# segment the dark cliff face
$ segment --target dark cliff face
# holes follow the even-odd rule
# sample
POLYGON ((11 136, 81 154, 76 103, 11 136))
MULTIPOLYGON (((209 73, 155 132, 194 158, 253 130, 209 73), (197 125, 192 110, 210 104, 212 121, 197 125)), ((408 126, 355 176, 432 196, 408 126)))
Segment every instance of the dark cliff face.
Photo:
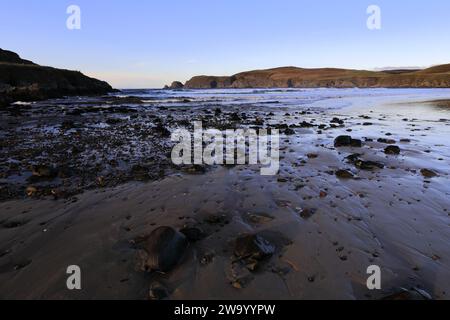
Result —
POLYGON ((194 77, 185 84, 185 88, 197 88, 201 89, 214 88, 310 88, 325 87, 348 88, 356 87, 363 88, 377 88, 381 87, 394 88, 450 88, 450 64, 438 66, 423 70, 402 70, 382 72, 328 68, 316 69, 305 69, 293 67, 287 67, 264 70, 259 70, 240 73, 230 77, 202 76, 198 76, 194 77))
POLYGON ((15 101, 31 101, 75 95, 96 95, 105 94, 114 90, 108 83, 85 76, 81 72, 65 70, 41 66, 37 65, 30 61, 21 59, 18 55, 10 51, 0 50, 0 106, 8 104, 15 101))

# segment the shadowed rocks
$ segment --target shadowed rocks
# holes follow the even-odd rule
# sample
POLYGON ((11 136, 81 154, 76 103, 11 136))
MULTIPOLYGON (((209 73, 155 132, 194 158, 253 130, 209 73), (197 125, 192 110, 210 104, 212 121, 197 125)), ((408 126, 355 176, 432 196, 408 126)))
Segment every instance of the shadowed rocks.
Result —
POLYGON ((427 178, 431 178, 439 176, 438 175, 438 174, 432 170, 428 169, 421 169, 421 171, 420 171, 423 177, 427 178))
POLYGON ((274 254, 275 250, 275 246, 261 236, 256 234, 249 234, 238 237, 235 242, 234 250, 234 254, 240 261, 244 261, 247 266, 250 270, 254 270, 258 267, 258 262, 270 257, 274 254))
POLYGON ((183 256, 188 246, 188 241, 185 235, 170 227, 160 227, 152 232, 148 237, 143 240, 142 245, 142 250, 139 252, 141 260, 141 269, 150 272, 154 271, 163 272, 168 272, 176 266, 183 256))
POLYGON ((336 148, 341 147, 354 147, 358 148, 362 147, 362 141, 358 139, 354 139, 350 136, 342 135, 344 136, 338 136, 334 141, 334 145, 336 148))
POLYGON ((396 155, 400 154, 401 150, 398 146, 391 145, 391 146, 386 147, 384 150, 385 154, 390 155, 396 155))

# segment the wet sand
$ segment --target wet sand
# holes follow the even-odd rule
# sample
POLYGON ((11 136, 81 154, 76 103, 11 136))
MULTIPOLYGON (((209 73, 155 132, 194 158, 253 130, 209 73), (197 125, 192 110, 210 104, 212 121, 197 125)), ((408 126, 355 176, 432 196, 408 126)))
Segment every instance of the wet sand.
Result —
MULTIPOLYGON (((0 205, 0 299, 149 299, 149 287, 157 283, 164 287, 171 299, 380 299, 400 288, 423 288, 435 299, 450 299, 450 232, 450 186, 449 182, 450 144, 445 138, 450 132, 450 113, 436 105, 420 102, 374 106, 359 105, 337 110, 258 107, 242 109, 237 104, 218 113, 209 106, 190 111, 165 109, 153 110, 169 130, 195 118, 206 120, 215 126, 273 127, 285 124, 295 131, 281 138, 281 169, 278 176, 262 177, 258 166, 212 167, 192 175, 167 164, 163 174, 137 182, 131 168, 143 159, 120 168, 127 178, 110 185, 80 186, 81 191, 54 198, 46 192, 32 194, 30 199, 21 195, 29 182, 14 178, 16 193, 9 194, 0 205), (194 226, 205 233, 201 240, 190 243, 179 264, 167 274, 140 271, 136 240, 161 226, 170 226, 178 230, 186 226, 194 226), (236 239, 243 234, 257 234, 275 246, 274 255, 259 262, 257 270, 251 270, 236 261, 233 247, 236 239), (66 267, 79 264, 82 271, 82 291, 69 291, 66 287, 66 267), (379 265, 382 270, 382 291, 369 291, 366 286, 368 265, 379 265), (362 141, 362 147, 334 147, 334 140, 340 135, 349 135, 362 141), (384 167, 367 170, 346 158, 357 153, 360 160, 380 163, 384 167), (390 145, 400 146, 400 155, 385 154, 384 149, 390 145), (347 170, 354 178, 344 179, 336 176, 337 170, 347 170), (239 121, 230 121, 235 112, 247 114, 239 121), (436 177, 424 177, 423 168, 434 172, 436 177), (174 120, 166 120, 169 113, 174 120)), ((159 155, 170 149, 170 144, 161 143, 166 138, 152 138, 164 147, 154 152, 159 155)), ((96 181, 99 172, 93 171, 85 179, 96 181)), ((160 136, 163 130, 155 128, 151 120, 152 134, 160 136)), ((116 171, 102 172, 107 177, 115 177, 116 171)), ((72 186, 73 180, 69 177, 65 185, 72 186)), ((11 189, 13 184, 10 179, 5 185, 11 189)), ((151 165, 161 166, 161 162, 153 161, 151 165)), ((122 131, 115 123, 112 130, 122 131)))

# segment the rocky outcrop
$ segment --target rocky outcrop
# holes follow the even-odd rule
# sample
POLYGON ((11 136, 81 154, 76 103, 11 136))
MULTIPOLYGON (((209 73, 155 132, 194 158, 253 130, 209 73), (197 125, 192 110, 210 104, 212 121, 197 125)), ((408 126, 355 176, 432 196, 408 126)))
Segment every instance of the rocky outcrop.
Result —
POLYGON ((37 65, 30 61, 21 59, 18 55, 10 51, 0 49, 0 106, 7 105, 15 101, 32 101, 76 95, 95 95, 104 94, 114 91, 112 87, 106 82, 85 76, 81 72, 65 70, 37 65))
POLYGON ((225 76, 197 76, 186 82, 185 88, 196 88, 200 89, 221 88, 310 88, 325 87, 348 88, 356 87, 363 88, 378 88, 382 87, 391 88, 450 88, 450 64, 446 65, 442 65, 423 70, 393 70, 376 72, 374 71, 339 69, 333 68, 309 69, 293 67, 285 67, 272 69, 251 71, 237 74, 229 77, 225 76))
POLYGON ((169 88, 170 89, 175 90, 179 89, 183 89, 184 86, 183 83, 182 83, 178 81, 174 81, 169 88))

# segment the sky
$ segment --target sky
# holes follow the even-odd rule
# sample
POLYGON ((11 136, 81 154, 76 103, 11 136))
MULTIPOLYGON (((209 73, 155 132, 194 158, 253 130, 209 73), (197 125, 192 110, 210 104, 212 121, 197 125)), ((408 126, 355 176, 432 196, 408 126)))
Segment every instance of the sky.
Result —
POLYGON ((185 81, 196 75, 231 75, 242 71, 283 66, 313 67, 337 67, 359 69, 374 69, 388 67, 423 67, 450 62, 450 0, 340 0, 163 0, 0 0, 0 48, 15 51, 25 58, 40 64, 81 71, 86 74, 107 81, 116 88, 157 88, 176 80, 185 81), (371 31, 367 26, 367 7, 376 4, 381 10, 381 29, 371 31), (77 5, 81 10, 81 29, 69 30, 65 24, 70 15, 66 12, 69 5, 77 5))

